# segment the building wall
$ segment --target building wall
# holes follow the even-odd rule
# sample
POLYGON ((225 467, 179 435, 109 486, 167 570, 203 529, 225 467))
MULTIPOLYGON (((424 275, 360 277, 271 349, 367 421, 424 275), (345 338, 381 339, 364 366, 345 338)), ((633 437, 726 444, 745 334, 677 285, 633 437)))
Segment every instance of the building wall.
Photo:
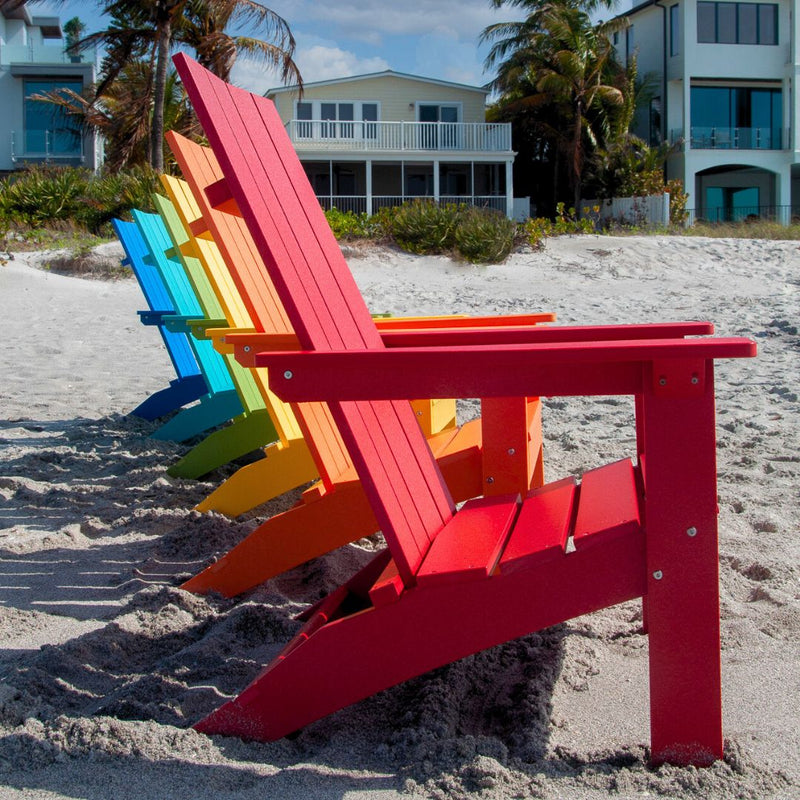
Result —
MULTIPOLYGON (((379 103, 379 121, 416 121, 416 102, 449 103, 459 103, 462 109, 461 122, 485 122, 485 96, 482 92, 392 76, 378 76, 374 78, 323 86, 309 87, 304 91, 303 101, 315 101, 319 100, 344 102, 361 100, 379 103)), ((299 98, 297 92, 280 92, 271 96, 284 123, 288 123, 294 116, 295 101, 299 98)))

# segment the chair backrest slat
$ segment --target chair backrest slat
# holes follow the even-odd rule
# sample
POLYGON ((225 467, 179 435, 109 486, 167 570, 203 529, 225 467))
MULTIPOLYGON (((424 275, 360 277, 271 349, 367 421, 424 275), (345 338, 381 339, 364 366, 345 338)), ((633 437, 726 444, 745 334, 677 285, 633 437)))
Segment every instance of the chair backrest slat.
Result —
MULTIPOLYGON (((223 82, 180 53, 175 62, 232 193, 260 252, 303 348, 322 350, 383 348, 381 338, 272 103, 223 82)), ((407 401, 331 403, 331 411, 351 455, 404 582, 409 585, 436 535, 453 514, 453 502, 407 401)))
MULTIPOLYGON (((272 333, 285 333, 293 330, 245 221, 241 217, 215 209, 209 203, 205 190, 224 178, 213 151, 170 131, 167 138, 187 181, 238 291, 247 308, 252 324, 257 330, 272 333)), ((293 410, 325 486, 331 490, 338 477, 352 470, 352 462, 327 406, 321 403, 294 404, 293 410)))

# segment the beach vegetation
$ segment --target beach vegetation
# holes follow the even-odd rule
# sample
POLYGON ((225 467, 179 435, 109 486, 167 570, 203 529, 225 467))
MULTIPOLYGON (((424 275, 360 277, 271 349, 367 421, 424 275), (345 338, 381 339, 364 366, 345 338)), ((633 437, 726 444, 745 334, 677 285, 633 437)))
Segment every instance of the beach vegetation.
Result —
POLYGON ((516 224, 502 213, 493 210, 467 207, 460 216, 454 234, 454 243, 456 252, 467 261, 474 263, 500 263, 506 259, 513 249, 516 231, 516 224))
POLYGON ((98 176, 86 169, 45 166, 35 166, 15 173, 0 182, 0 224, 17 228, 24 226, 35 228, 66 226, 96 234, 110 234, 109 222, 112 218, 129 216, 130 209, 153 210, 153 194, 159 186, 156 172, 145 165, 119 171, 109 171, 98 176))
POLYGON ((608 146, 625 126, 618 121, 630 105, 635 89, 628 72, 615 58, 611 35, 627 27, 627 20, 620 18, 594 24, 589 13, 600 5, 610 7, 614 2, 582 2, 578 0, 557 0, 545 3, 540 0, 493 0, 493 6, 511 5, 521 7, 527 15, 523 21, 499 23, 486 27, 481 40, 492 45, 486 60, 486 69, 497 69, 492 87, 500 96, 489 112, 490 119, 511 122, 514 148, 519 154, 515 162, 515 184, 529 187, 538 209, 552 215, 559 201, 579 208, 589 167, 596 149, 608 146))

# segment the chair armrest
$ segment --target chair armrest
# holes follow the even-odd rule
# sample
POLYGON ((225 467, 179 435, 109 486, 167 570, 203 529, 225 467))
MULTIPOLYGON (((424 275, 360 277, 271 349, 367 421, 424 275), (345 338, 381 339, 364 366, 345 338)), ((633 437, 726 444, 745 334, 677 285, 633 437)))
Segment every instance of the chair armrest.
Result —
POLYGON ((757 353, 754 341, 742 338, 708 338, 704 339, 657 339, 427 348, 407 348, 336 352, 258 353, 256 364, 269 368, 271 389, 285 401, 330 401, 462 397, 489 397, 640 394, 649 383, 655 391, 665 395, 682 396, 703 393, 708 378, 707 367, 716 358, 752 357, 757 353))
MULTIPOLYGON (((708 322, 689 322, 635 325, 538 327, 531 325, 489 327, 491 318, 427 318, 421 321, 427 326, 419 329, 402 329, 399 320, 383 320, 395 324, 396 328, 379 331, 386 348, 484 345, 582 341, 589 340, 606 341, 641 338, 676 338, 713 333, 713 325, 708 322), (451 327, 452 322, 472 322, 476 320, 486 321, 487 327, 451 327)), ((225 335, 225 344, 232 345, 236 358, 242 365, 250 367, 263 366, 256 358, 260 351, 300 351, 300 346, 295 334, 246 333, 225 335)), ((535 315, 519 315, 509 320, 528 319, 535 315)))
POLYGON ((531 326, 543 323, 556 321, 556 314, 549 313, 490 316, 471 316, 459 315, 435 317, 378 317, 374 318, 375 323, 380 332, 398 330, 410 331, 415 330, 500 327, 517 326, 531 326))
POLYGON ((195 315, 168 314, 162 317, 162 321, 166 329, 175 333, 191 333, 190 322, 196 320, 203 321, 203 318, 199 318, 195 315))

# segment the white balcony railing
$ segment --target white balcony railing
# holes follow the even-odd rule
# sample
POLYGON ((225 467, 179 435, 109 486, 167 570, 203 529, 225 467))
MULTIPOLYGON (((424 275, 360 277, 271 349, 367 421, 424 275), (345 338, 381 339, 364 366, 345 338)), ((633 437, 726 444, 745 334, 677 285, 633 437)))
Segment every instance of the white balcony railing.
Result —
POLYGON ((58 163, 70 165, 84 164, 85 160, 83 137, 66 137, 62 134, 51 131, 28 131, 21 134, 12 130, 11 135, 11 159, 13 163, 58 163))
POLYGON ((74 56, 67 54, 62 46, 50 45, 37 45, 29 44, 20 46, 0 45, 0 64, 7 65, 14 63, 70 64, 71 63, 94 64, 96 57, 96 51, 93 47, 74 56))
MULTIPOLYGON (((758 127, 692 126, 690 130, 689 144, 692 149, 737 150, 778 150, 785 149, 788 138, 780 128, 758 127)), ((685 138, 685 130, 672 130, 672 140, 677 141, 685 138)))
POLYGON ((511 152, 511 127, 509 123, 448 123, 426 122, 391 122, 303 120, 291 120, 288 125, 290 136, 297 149, 307 148, 346 151, 360 150, 373 151, 427 152, 433 151, 511 152))

